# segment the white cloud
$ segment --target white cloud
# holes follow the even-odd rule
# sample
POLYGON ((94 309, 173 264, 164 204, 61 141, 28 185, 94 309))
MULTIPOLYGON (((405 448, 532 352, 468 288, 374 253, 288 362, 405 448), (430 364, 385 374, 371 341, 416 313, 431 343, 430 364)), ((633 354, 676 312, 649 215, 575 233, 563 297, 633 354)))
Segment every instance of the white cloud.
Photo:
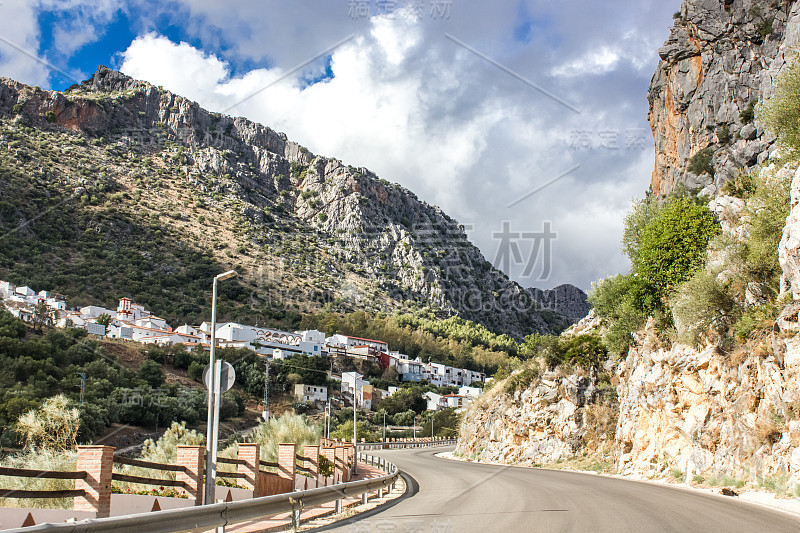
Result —
MULTIPOLYGON (((527 285, 545 286, 568 282, 587 288, 592 280, 629 268, 619 249, 622 220, 631 196, 641 194, 646 189, 652 164, 652 152, 626 150, 620 137, 618 150, 570 151, 566 142, 576 128, 616 130, 621 137, 626 128, 646 127, 644 90, 640 91, 639 117, 600 107, 591 89, 576 94, 586 97, 584 113, 578 116, 481 59, 432 33, 423 25, 403 17, 374 17, 368 30, 334 51, 330 60, 333 78, 304 88, 299 72, 275 83, 286 71, 284 67, 253 69, 234 77, 227 62, 185 43, 174 43, 154 33, 139 37, 122 53, 122 72, 158 84, 197 101, 218 112, 269 85, 268 89, 234 107, 229 113, 243 115, 281 131, 320 154, 339 158, 349 164, 366 166, 388 180, 397 181, 461 221, 475 226, 470 236, 491 262, 496 257, 497 241, 493 236, 507 219, 518 231, 538 231, 547 219, 559 236, 553 252, 553 272, 547 280, 538 280, 539 269, 526 279, 521 279, 525 265, 512 266, 511 275, 527 285), (507 204, 578 163, 582 169, 509 209, 507 204)), ((587 54, 567 68, 568 76, 608 75, 620 64, 621 56, 611 47, 587 54)), ((540 84, 558 89, 556 78, 545 77, 540 84)), ((618 95, 606 95, 612 102, 618 95)))
MULTIPOLYGON (((538 230, 547 219, 559 235, 553 254, 554 271, 548 280, 520 279, 524 264, 511 267, 511 275, 526 285, 549 286, 569 281, 587 289, 592 280, 628 268, 618 250, 622 223, 631 196, 640 195, 648 185, 653 158, 649 137, 645 151, 626 148, 622 139, 630 128, 647 129, 645 90, 676 5, 653 0, 632 4, 618 0, 600 4, 586 0, 567 0, 560 4, 538 0, 492 4, 477 0, 454 1, 448 19, 434 19, 427 10, 417 22, 400 13, 368 19, 348 17, 348 3, 270 0, 243 3, 179 0, 168 9, 150 0, 44 1, 7 0, 0 4, 0 35, 60 65, 107 30, 103 27, 122 9, 140 34, 121 54, 121 71, 166 87, 213 110, 242 115, 284 132, 315 152, 375 170, 381 177, 399 182, 464 223, 475 225, 470 237, 492 261, 498 244, 492 236, 506 220, 521 231, 538 230), (579 116, 447 38, 448 32, 502 65, 581 108, 579 116), (330 66, 335 77, 306 87, 304 80, 323 71, 324 58, 295 73, 292 69, 350 35, 355 37, 331 53, 330 66), (69 14, 50 30, 55 40, 50 48, 42 51, 37 16, 42 8, 69 14), (579 162, 582 168, 509 209, 508 204, 579 162), (156 31, 166 25, 178 27, 194 45, 172 42, 156 31), (576 131, 590 132, 593 147, 575 150, 568 146, 576 131), (598 147, 600 132, 619 134, 618 148, 598 147), (530 24, 529 40, 517 41, 513 37, 519 24, 530 24), (257 96, 230 107, 258 91, 257 96)), ((48 68, 0 43, 0 74, 47 88, 48 68)))

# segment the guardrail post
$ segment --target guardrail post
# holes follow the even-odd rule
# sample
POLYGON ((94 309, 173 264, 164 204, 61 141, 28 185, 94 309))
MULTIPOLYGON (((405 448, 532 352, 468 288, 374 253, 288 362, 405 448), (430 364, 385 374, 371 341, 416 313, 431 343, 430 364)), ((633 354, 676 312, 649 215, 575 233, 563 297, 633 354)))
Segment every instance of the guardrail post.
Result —
POLYGON ((259 485, 258 478, 260 474, 260 445, 256 443, 239 443, 238 448, 238 459, 245 461, 246 464, 239 464, 236 471, 240 474, 245 474, 246 478, 241 478, 240 483, 249 490, 254 492, 253 497, 261 496, 261 494, 256 494, 259 489, 259 485))
POLYGON ((178 445, 176 464, 185 468, 186 472, 180 471, 176 473, 176 480, 184 482, 187 486, 186 490, 190 498, 193 498, 196 506, 202 505, 203 489, 202 479, 204 472, 204 456, 205 448, 202 446, 178 445))
POLYGON ((319 460, 320 446, 314 446, 306 445, 304 448, 305 466, 309 469, 309 473, 312 477, 314 481, 315 487, 319 487, 319 460))
POLYGON ((278 477, 290 481, 286 484, 289 488, 287 492, 293 492, 295 484, 296 470, 296 443, 280 443, 278 446, 278 477))
POLYGON ((76 480, 75 486, 76 490, 82 489, 86 492, 85 496, 78 496, 73 499, 73 509, 83 511, 95 511, 97 518, 110 517, 111 491, 114 447, 102 446, 77 446, 77 454, 76 471, 87 471, 87 478, 76 480))

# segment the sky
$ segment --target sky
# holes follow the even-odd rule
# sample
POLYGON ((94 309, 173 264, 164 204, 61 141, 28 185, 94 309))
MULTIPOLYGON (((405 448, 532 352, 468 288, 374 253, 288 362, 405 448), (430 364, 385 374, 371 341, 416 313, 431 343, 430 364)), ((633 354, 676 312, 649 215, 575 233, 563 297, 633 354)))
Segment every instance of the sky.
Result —
POLYGON ((495 266, 526 287, 550 288, 568 282, 588 290, 593 281, 630 269, 620 249, 623 220, 633 198, 645 195, 654 163, 653 141, 647 120, 646 90, 680 1, 505 0, 269 0, 229 2, 214 0, 135 1, 101 0, 2 0, 0 7, 0 75, 47 89, 62 90, 90 76, 100 63, 197 101, 206 109, 249 118, 284 133, 313 152, 370 170, 413 191, 422 201, 439 206, 466 227, 470 239, 495 266))

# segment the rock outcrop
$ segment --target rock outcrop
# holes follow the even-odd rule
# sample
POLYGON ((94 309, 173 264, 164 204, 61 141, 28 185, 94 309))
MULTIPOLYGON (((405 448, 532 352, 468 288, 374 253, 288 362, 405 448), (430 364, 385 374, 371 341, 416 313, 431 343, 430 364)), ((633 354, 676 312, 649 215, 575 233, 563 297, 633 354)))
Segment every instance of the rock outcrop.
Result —
POLYGON ((649 119, 655 142, 656 159, 650 188, 658 197, 664 197, 681 185, 712 197, 739 171, 752 168, 765 160, 773 149, 775 137, 765 130, 758 117, 758 104, 771 94, 778 74, 791 58, 800 39, 800 4, 792 1, 764 2, 753 0, 684 0, 667 41, 659 51, 660 60, 648 91, 649 119))
POLYGON ((603 402, 604 392, 597 389, 596 376, 584 375, 565 375, 550 371, 538 377, 529 370, 517 375, 518 390, 507 392, 504 383, 472 403, 463 419, 457 449, 457 453, 471 460, 529 465, 556 462, 572 458, 580 451, 593 450, 612 441, 616 422, 616 407, 612 404, 603 402), (529 383, 519 382, 525 378, 529 383))
MULTIPOLYGON (((777 355, 766 349, 748 353, 744 349, 731 353, 725 353, 713 346, 696 349, 685 345, 662 346, 650 330, 641 345, 633 347, 618 369, 619 419, 616 431, 616 458, 618 472, 649 476, 667 475, 672 468, 683 472, 689 480, 695 475, 710 477, 731 476, 754 483, 765 476, 786 475, 795 482, 800 481, 800 420, 797 411, 800 400, 800 341, 785 336, 787 330, 779 329, 771 339, 777 355)), ((790 321, 796 324, 796 310, 790 321)))
POLYGON ((569 284, 562 284, 552 289, 546 290, 534 288, 529 288, 528 291, 536 302, 544 309, 551 310, 564 316, 573 324, 586 317, 591 308, 591 304, 587 303, 587 295, 584 291, 577 287, 569 284))

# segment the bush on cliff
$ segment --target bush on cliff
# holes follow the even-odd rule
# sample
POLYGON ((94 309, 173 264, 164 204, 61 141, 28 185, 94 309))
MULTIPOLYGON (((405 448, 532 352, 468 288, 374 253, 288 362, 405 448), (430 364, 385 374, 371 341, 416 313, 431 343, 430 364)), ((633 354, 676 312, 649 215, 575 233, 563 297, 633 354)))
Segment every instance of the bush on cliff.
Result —
POLYGON ((784 69, 778 80, 772 97, 760 107, 760 118, 769 129, 778 136, 779 143, 790 150, 795 152, 800 146, 800 63, 795 56, 791 63, 784 69))
POLYGON ((634 262, 635 272, 648 280, 665 295, 679 284, 687 280, 704 263, 707 245, 711 237, 720 232, 720 227, 713 214, 706 206, 688 197, 670 199, 654 218, 641 232, 638 253, 634 262))

